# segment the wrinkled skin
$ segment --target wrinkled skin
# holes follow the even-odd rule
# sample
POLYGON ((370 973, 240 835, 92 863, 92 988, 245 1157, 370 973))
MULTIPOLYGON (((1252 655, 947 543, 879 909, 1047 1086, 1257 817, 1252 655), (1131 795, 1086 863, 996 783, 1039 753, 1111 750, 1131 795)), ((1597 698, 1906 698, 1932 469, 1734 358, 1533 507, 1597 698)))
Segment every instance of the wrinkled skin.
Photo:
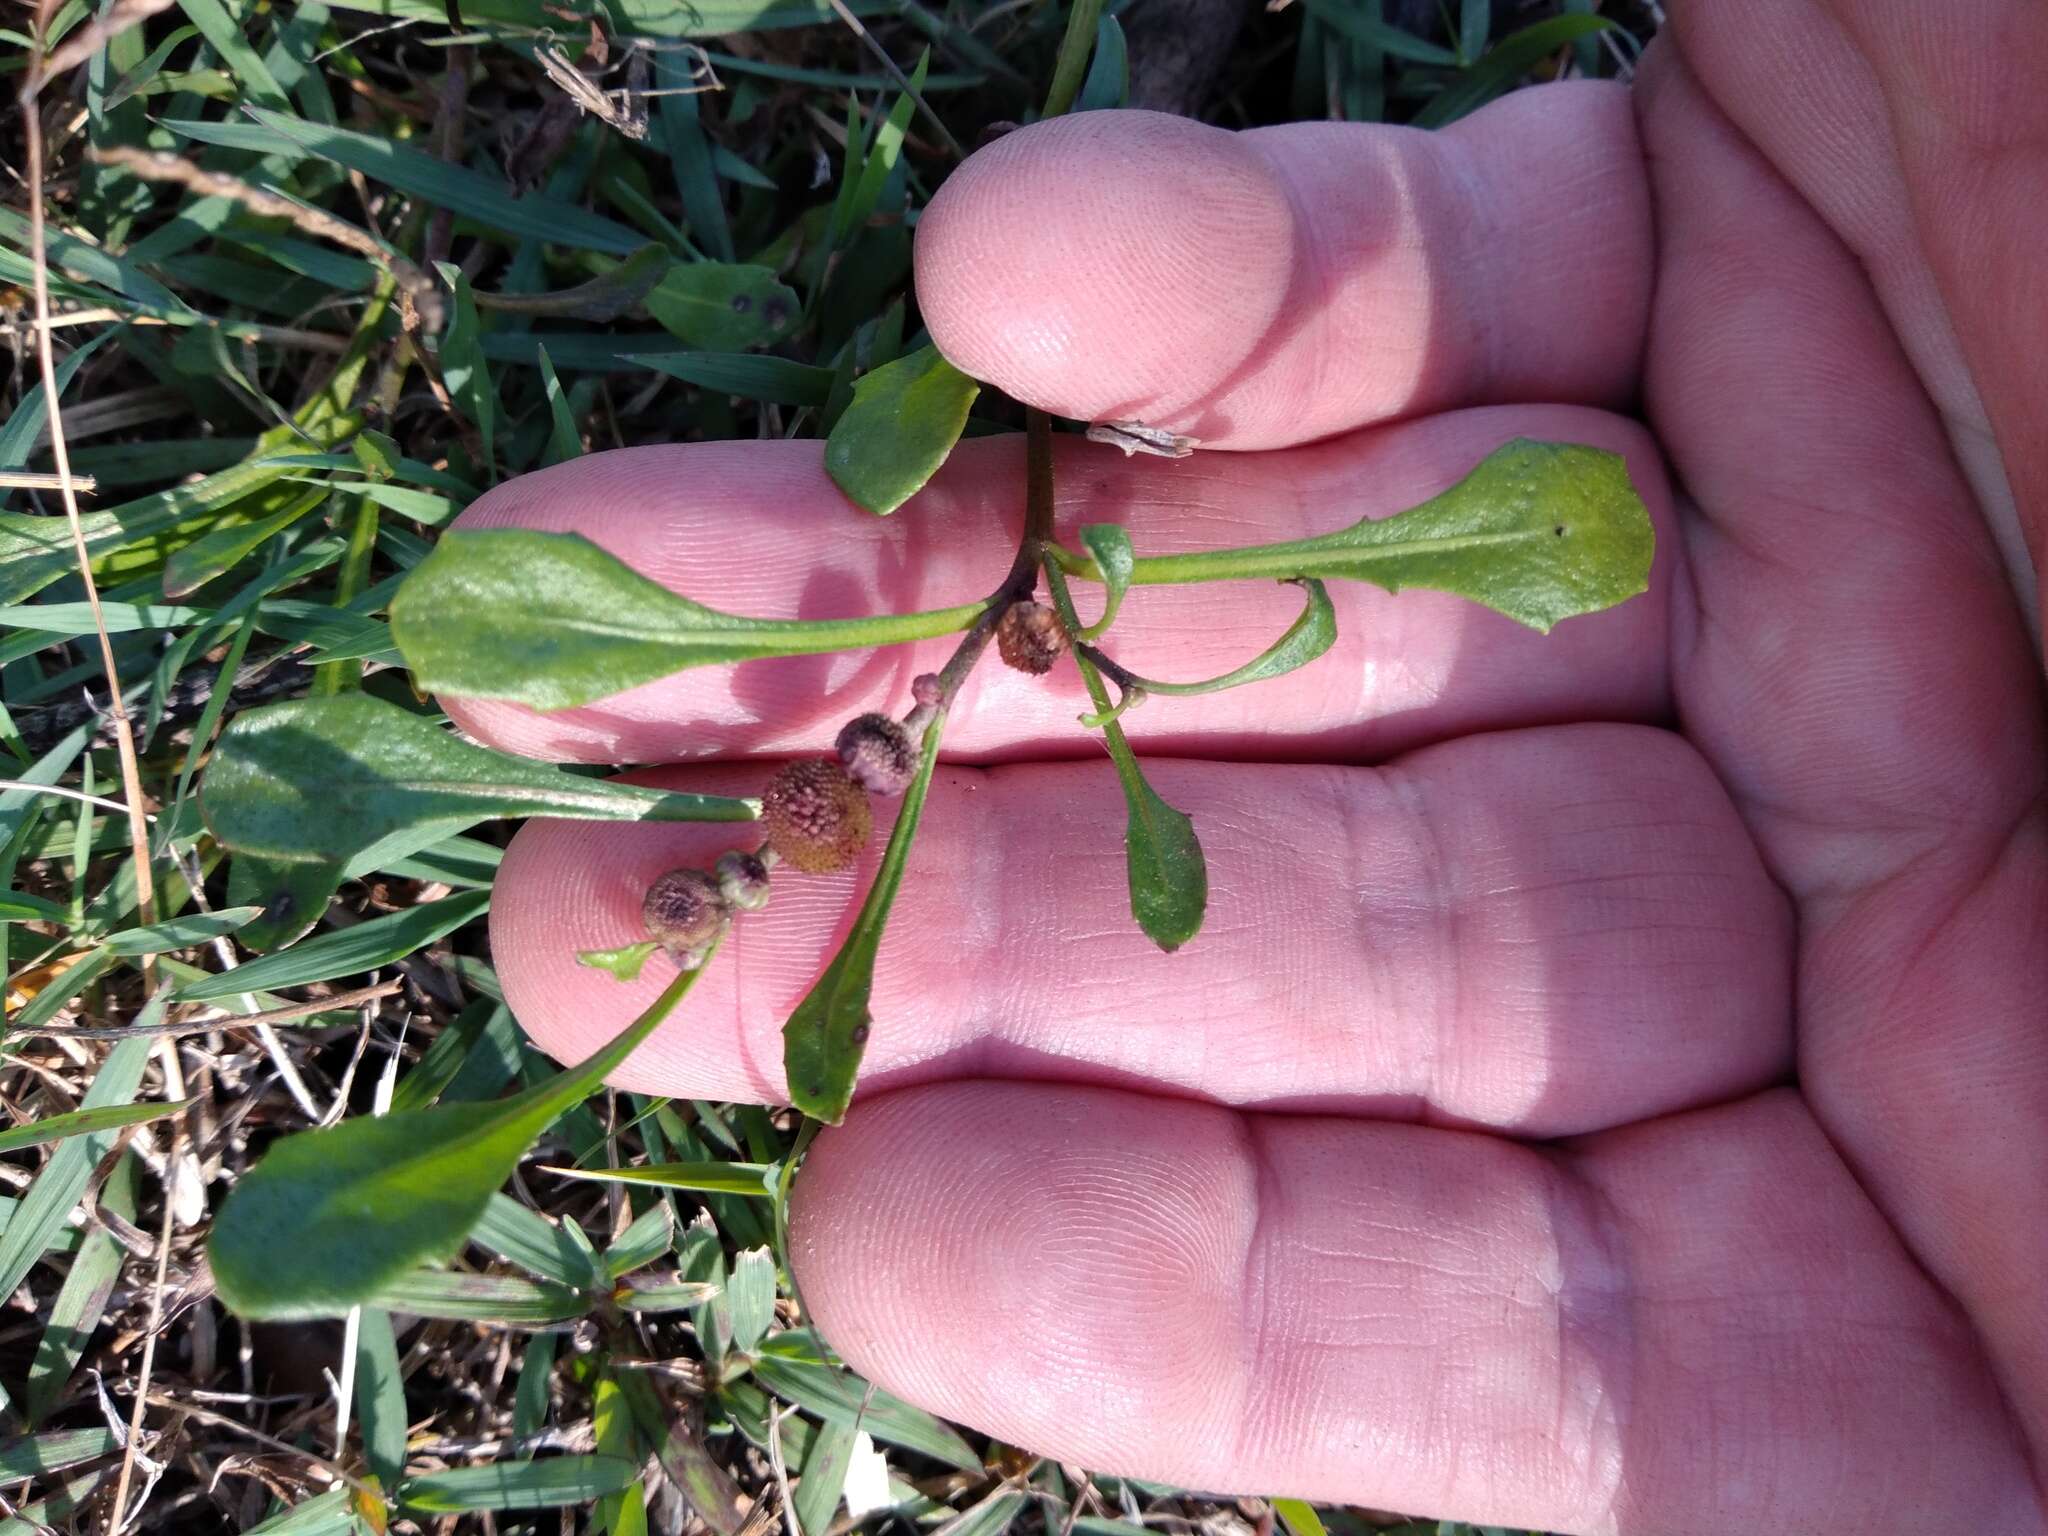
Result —
MULTIPOLYGON (((1528 90, 1439 135, 1318 123, 1237 135, 1143 114, 1093 114, 1010 135, 955 173, 920 225, 917 292, 936 340, 964 368, 1065 417, 1137 417, 1205 440, 1176 465, 1063 442, 1058 525, 1122 519, 1143 553, 1290 537, 1419 500, 1517 433, 1624 450, 1661 530, 1651 592, 1541 638, 1456 600, 1339 585, 1340 646, 1284 681, 1197 700, 1154 700, 1127 719, 1163 794, 1194 816, 1211 860, 1210 926, 1178 956, 1151 952, 1123 910, 1119 799, 1065 665, 1042 683, 987 665, 968 686, 880 969, 868 1074, 846 1126, 819 1139, 795 1196, 792 1261, 825 1335, 856 1367, 910 1400, 1067 1462, 1215 1490, 1284 1493, 1567 1531, 2042 1531, 2048 1392, 2048 832, 2039 577, 2048 533, 2048 14, 2020 0, 1679 0, 1636 85, 1528 90)), ((814 442, 669 447, 597 456, 501 487, 466 522, 578 529, 703 602, 765 616, 846 614, 967 600, 1005 568, 1021 515, 1021 450, 977 440, 893 520, 865 518, 832 491, 814 442)), ((672 763, 659 782, 752 790, 764 769, 716 760, 824 748, 850 715, 907 708, 909 678, 947 653, 939 641, 902 652, 692 672, 564 716, 458 701, 458 719, 495 744, 554 756, 672 763)), ((578 1058, 623 1025, 668 973, 620 987, 575 968, 574 950, 630 940, 649 878, 730 844, 718 829, 533 824, 509 851, 492 919, 496 955, 517 1016, 558 1056, 578 1058)), ((777 1100, 781 1022, 842 932, 862 871, 776 885, 690 1001, 619 1079, 646 1092, 777 1100)), ((1260 585, 1139 592, 1109 642, 1140 673, 1197 677, 1243 661, 1293 618, 1292 590, 1260 585)))

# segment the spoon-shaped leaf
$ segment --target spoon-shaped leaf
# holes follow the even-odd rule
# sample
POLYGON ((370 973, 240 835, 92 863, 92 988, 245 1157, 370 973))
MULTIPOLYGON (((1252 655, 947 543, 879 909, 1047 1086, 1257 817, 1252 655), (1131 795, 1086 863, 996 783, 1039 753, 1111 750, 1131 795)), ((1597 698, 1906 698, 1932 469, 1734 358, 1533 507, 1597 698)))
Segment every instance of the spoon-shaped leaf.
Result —
MULTIPOLYGON (((1133 913, 1142 931, 1165 951, 1175 951, 1198 933, 1206 911, 1207 878, 1205 857, 1190 818, 1160 798, 1145 779, 1110 702, 1101 674, 1085 649, 1072 653, 1096 710, 1127 801, 1126 853, 1128 882, 1133 913)), ((1049 559, 1043 567, 1048 589, 1063 623, 1071 630, 1078 628, 1069 588, 1058 564, 1049 559)))
POLYGON ((854 386, 854 399, 828 435, 825 458, 827 470, 845 494, 866 510, 883 516, 894 511, 920 489, 940 467, 960 436, 980 386, 929 345, 866 374, 854 386))
POLYGON ((1333 645, 1337 635, 1334 609, 1323 583, 1311 577, 1300 581, 1308 596, 1304 611, 1273 645, 1249 662, 1222 675, 1198 682, 1178 683, 1164 682, 1123 672, 1117 678, 1125 693, 1108 715, 1083 716, 1082 723, 1091 728, 1103 726, 1149 694, 1188 696, 1216 692, 1277 677, 1316 660, 1333 645))
POLYGON ((585 777, 471 744, 399 706, 360 692, 291 701, 243 713, 223 733, 202 788, 201 807, 214 836, 229 849, 288 862, 371 861, 415 851, 488 818, 542 815, 592 820, 733 821, 753 819, 752 801, 675 793, 585 777))
POLYGON ((452 1258, 536 1135, 601 1084, 679 1003, 703 970, 683 971, 630 1026, 589 1059, 517 1095, 496 1101, 440 1103, 427 1109, 347 1120, 336 1126, 282 1138, 236 1187, 217 1217, 208 1250, 219 1294, 231 1310, 248 1319, 337 1316, 376 1297, 418 1265, 452 1258))
POLYGON ((722 352, 734 352, 777 340, 798 316, 801 306, 795 293, 779 281, 771 267, 696 261, 671 267, 646 296, 646 309, 662 327, 691 346, 722 352))
MULTIPOLYGON (((1333 533, 1288 543, 1136 559, 1131 577, 1134 584, 1174 584, 1253 577, 1361 578, 1393 591, 1418 586, 1463 596, 1542 632, 1566 618, 1606 609, 1646 590, 1654 548, 1654 530, 1619 455, 1579 445, 1515 439, 1490 455, 1459 483, 1428 501, 1392 517, 1365 520, 1333 533)), ((1069 555, 1063 562, 1083 575, 1097 572, 1069 555)))
POLYGON ((1125 528, 1115 524, 1084 525, 1079 531, 1080 540, 1094 560, 1106 588, 1104 610, 1097 622, 1081 631, 1078 638, 1084 641, 1095 640, 1108 630, 1114 621, 1130 583, 1135 561, 1134 549, 1125 528))
POLYGON ((819 979, 792 1012, 783 1029, 785 1071, 792 1102, 800 1111, 826 1123, 839 1124, 847 1110, 872 1021, 869 1008, 876 956, 925 803, 936 764, 945 717, 942 711, 926 730, 919 767, 906 793, 875 879, 848 936, 819 979))
POLYGON ((694 602, 645 577, 581 536, 504 529, 449 532, 398 588, 390 610, 391 634, 421 688, 460 696, 508 699, 545 711, 576 707, 692 666, 888 646, 964 630, 983 609, 980 602, 929 612, 837 620, 765 620, 726 614, 694 602))

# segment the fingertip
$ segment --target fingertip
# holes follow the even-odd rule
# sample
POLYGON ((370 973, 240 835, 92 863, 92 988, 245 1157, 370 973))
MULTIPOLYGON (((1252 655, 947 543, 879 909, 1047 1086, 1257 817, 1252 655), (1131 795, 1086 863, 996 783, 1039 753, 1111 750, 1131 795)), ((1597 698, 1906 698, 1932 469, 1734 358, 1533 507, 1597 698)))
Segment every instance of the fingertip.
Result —
POLYGON ((1007 135, 969 160, 943 186, 920 219, 915 252, 917 292, 927 325, 941 352, 966 371, 1048 411, 1083 420, 1138 419, 1161 424, 1181 421, 1219 381, 1236 373, 1279 314, 1294 263, 1288 202, 1266 166, 1239 136, 1175 116, 1133 111, 1089 113, 1043 122, 1007 135))

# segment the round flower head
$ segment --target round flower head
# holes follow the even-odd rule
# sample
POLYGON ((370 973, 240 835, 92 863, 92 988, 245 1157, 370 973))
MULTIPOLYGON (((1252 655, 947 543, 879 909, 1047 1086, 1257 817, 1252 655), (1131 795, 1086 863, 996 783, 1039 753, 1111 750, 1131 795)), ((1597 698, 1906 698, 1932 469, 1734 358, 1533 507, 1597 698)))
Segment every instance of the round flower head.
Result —
POLYGON ((1031 599, 1023 599, 1009 606, 998 622, 996 637, 999 653, 1006 664, 1018 670, 1037 675, 1048 672, 1066 648, 1068 638, 1053 608, 1031 599))
POLYGON ((661 944, 680 967, 692 970, 725 931, 730 915, 717 880, 702 870, 683 868, 665 873, 650 886, 643 903, 643 919, 649 936, 661 944))
POLYGON ((850 720, 839 732, 835 745, 839 759, 848 774, 872 793, 887 796, 902 794, 914 775, 919 755, 904 727, 886 715, 871 712, 850 720))
POLYGON ((762 795, 762 819, 768 845, 780 858, 804 873, 828 873, 849 867, 865 845, 873 824, 866 791, 835 760, 807 759, 787 763, 771 780, 762 795))
POLYGON ((755 911, 767 906, 770 894, 770 872, 766 863, 757 855, 733 849, 721 855, 717 861, 715 871, 720 892, 726 903, 737 911, 755 911))

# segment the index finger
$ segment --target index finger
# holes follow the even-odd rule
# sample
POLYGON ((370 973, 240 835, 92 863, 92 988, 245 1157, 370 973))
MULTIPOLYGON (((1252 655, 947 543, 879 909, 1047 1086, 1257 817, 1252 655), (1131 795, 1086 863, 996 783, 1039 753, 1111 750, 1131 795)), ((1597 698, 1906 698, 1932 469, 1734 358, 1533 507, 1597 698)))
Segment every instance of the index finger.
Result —
POLYGON ((1648 195, 1626 89, 1584 81, 1519 92, 1440 134, 1377 125, 1308 123, 1233 133, 1154 113, 1100 112, 1053 120, 1010 135, 972 157, 945 183, 920 220, 916 248, 917 297, 935 342, 964 371, 1057 414, 1088 421, 1137 419, 1231 449, 1287 447, 1390 418, 1457 406, 1538 401, 1614 405, 1634 396, 1653 269, 1648 195))

